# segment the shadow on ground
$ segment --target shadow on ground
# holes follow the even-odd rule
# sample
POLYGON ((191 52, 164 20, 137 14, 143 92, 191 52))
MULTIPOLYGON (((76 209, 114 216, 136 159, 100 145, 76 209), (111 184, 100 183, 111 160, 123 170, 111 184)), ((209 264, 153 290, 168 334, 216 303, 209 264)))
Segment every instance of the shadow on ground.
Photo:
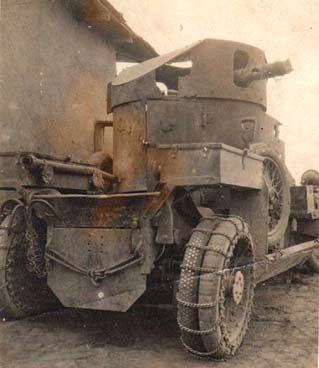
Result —
POLYGON ((316 367, 317 353, 317 330, 318 288, 319 276, 303 276, 295 283, 289 283, 283 278, 259 286, 256 293, 256 302, 250 329, 238 354, 233 358, 225 362, 216 362, 198 361, 182 350, 179 340, 179 333, 173 311, 164 309, 137 307, 125 314, 96 311, 67 309, 19 321, 0 323, 0 366, 8 368, 98 368, 148 368, 215 367, 264 368, 292 368, 299 367, 312 368, 316 367))

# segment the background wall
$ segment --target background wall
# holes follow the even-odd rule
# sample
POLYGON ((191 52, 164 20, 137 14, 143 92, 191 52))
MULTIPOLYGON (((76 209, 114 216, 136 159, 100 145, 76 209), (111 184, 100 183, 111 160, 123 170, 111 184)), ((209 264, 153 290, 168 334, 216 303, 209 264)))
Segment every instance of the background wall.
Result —
POLYGON ((287 164, 293 175, 298 181, 303 171, 309 168, 319 168, 319 63, 319 0, 311 0, 194 0, 111 0, 112 5, 122 12, 131 27, 153 45, 159 53, 164 53, 204 38, 212 38, 229 39, 253 44, 263 49, 266 53, 269 62, 290 58, 294 68, 294 72, 282 78, 268 82, 268 112, 282 122, 281 137, 286 141, 287 164))
POLYGON ((75 20, 61 1, 35 0, 24 1, 18 0, 1 0, 1 43, 0 66, 1 81, 0 90, 0 151, 33 151, 65 157, 71 153, 74 160, 85 160, 93 153, 93 130, 95 120, 106 120, 106 84, 115 74, 115 51, 98 35, 86 25, 75 20))

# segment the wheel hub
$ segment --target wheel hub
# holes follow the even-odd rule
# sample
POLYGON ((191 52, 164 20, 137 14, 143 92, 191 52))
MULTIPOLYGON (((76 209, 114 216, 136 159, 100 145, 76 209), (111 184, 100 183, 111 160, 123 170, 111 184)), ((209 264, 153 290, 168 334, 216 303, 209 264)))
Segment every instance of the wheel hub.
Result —
POLYGON ((232 288, 232 296, 234 301, 237 305, 240 304, 241 301, 243 296, 244 288, 244 277, 242 272, 241 271, 237 271, 235 274, 233 283, 232 288))

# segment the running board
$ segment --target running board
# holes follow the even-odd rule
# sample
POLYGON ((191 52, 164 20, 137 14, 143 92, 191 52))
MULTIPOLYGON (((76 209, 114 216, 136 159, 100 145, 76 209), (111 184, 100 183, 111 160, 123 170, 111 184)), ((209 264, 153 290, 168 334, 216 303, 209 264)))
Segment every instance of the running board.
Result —
POLYGON ((315 240, 306 242, 295 245, 270 254, 266 255, 262 261, 256 262, 255 275, 256 273, 256 283, 260 283, 277 275, 288 270, 304 261, 311 256, 311 253, 315 250, 319 250, 319 240, 317 239, 315 240))

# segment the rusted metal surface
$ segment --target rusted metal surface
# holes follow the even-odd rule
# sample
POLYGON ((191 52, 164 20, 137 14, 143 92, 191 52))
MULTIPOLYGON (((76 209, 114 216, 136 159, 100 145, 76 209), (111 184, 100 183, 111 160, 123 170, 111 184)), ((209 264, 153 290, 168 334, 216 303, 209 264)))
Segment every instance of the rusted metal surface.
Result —
MULTIPOLYGON (((188 185, 195 184, 196 179, 196 185, 222 184, 223 180, 217 176, 212 178, 212 170, 219 170, 219 163, 207 158, 208 148, 214 142, 223 142, 239 148, 244 148, 243 131, 240 117, 233 121, 226 121, 228 108, 231 103, 211 105, 209 111, 206 103, 195 102, 152 101, 146 105, 142 102, 137 102, 124 105, 116 110, 114 114, 114 154, 113 161, 114 175, 121 179, 117 189, 122 192, 148 190, 154 190, 159 182, 175 185, 188 185), (189 166, 187 175, 185 165, 192 166, 202 165, 201 178, 189 166), (182 182, 177 183, 176 178, 184 176, 192 177, 188 183, 182 182), (231 135, 227 134, 228 129, 233 129, 237 134, 231 135), (174 151, 180 151, 179 158, 174 157, 174 151), (201 150, 207 150, 207 153, 201 154, 201 150), (213 113, 219 111, 219 116, 213 113)), ((251 180, 251 188, 261 188, 261 161, 258 168, 250 168, 255 175, 248 177, 239 175, 235 178, 236 172, 229 168, 234 167, 242 167, 246 157, 237 158, 232 161, 223 154, 225 167, 223 175, 234 176, 232 180, 225 177, 225 182, 235 184, 236 180, 241 187, 240 180, 251 180)), ((242 120, 249 113, 249 107, 242 111, 242 120)), ((246 152, 241 152, 241 156, 246 156, 246 152)))
MULTIPOLYGON (((121 94, 127 95, 125 89, 129 83, 134 83, 135 79, 143 78, 152 72, 154 76, 153 85, 155 81, 165 83, 169 86, 171 81, 160 78, 161 72, 155 79, 155 69, 160 70, 167 63, 178 60, 191 60, 192 66, 187 74, 178 78, 178 86, 177 97, 215 98, 230 99, 238 101, 246 101, 260 105, 264 110, 266 107, 266 82, 262 80, 257 81, 246 87, 238 87, 234 82, 234 73, 238 70, 246 67, 251 68, 258 65, 263 65, 266 61, 264 53, 260 50, 254 47, 244 44, 229 41, 217 40, 205 40, 201 42, 146 62, 127 71, 123 71, 114 81, 111 88, 113 91, 117 90, 117 99, 112 98, 112 108, 122 103, 121 94)), ((138 93, 132 93, 130 97, 131 101, 141 99, 138 93)), ((146 98, 156 98, 156 96, 150 92, 146 98)), ((145 94, 140 90, 143 94, 142 98, 145 98, 145 94)))
POLYGON ((145 278, 140 271, 140 262, 130 264, 125 262, 142 249, 142 238, 138 229, 100 229, 84 228, 80 229, 70 228, 54 228, 52 235, 52 241, 47 245, 46 254, 48 261, 48 284, 64 305, 71 307, 126 311, 145 290, 145 278), (108 276, 103 277, 102 270, 114 271, 108 276), (122 268, 117 267, 122 264, 122 268))
POLYGON ((124 106, 114 117, 114 130, 113 134, 114 140, 113 170, 115 175, 121 180, 117 189, 121 192, 152 190, 148 184, 150 177, 147 171, 146 150, 145 142, 146 134, 145 109, 144 104, 139 102, 124 106))
POLYGON ((154 192, 107 194, 60 194, 34 193, 29 206, 34 204, 39 217, 44 219, 51 224, 58 227, 97 227, 134 228, 138 227, 140 218, 150 219, 154 217, 172 193, 173 188, 165 185, 160 191, 154 192), (48 206, 45 205, 47 203, 55 210, 48 213, 48 206))
POLYGON ((240 102, 231 100, 213 99, 206 100, 193 98, 187 99, 168 98, 166 99, 147 101, 147 141, 150 145, 165 144, 192 143, 222 143, 243 149, 247 147, 244 138, 243 122, 248 118, 254 119, 254 124, 252 137, 252 141, 256 141, 259 134, 264 125, 264 113, 260 107, 246 102, 240 102))
POLYGON ((262 189, 262 180, 263 160, 258 156, 253 154, 247 153, 229 146, 218 144, 174 144, 172 145, 160 145, 154 148, 150 147, 148 152, 148 161, 154 167, 158 167, 159 177, 159 181, 163 183, 167 183, 172 186, 181 186, 228 185, 238 187, 244 187, 252 189, 262 189))
POLYGON ((39 195, 34 197, 34 200, 45 200, 54 207, 55 213, 48 212, 46 207, 40 203, 36 203, 36 209, 39 217, 42 217, 57 227, 74 227, 115 228, 138 227, 139 221, 143 208, 155 198, 160 198, 160 192, 151 193, 149 193, 102 195, 39 195))
MULTIPOLYGON (((0 193, 6 188, 16 189, 22 187, 28 187, 55 188, 60 190, 64 190, 68 189, 86 191, 90 189, 92 185, 90 176, 78 175, 62 172, 57 172, 53 175, 49 175, 50 180, 46 183, 37 175, 36 175, 22 166, 19 153, 0 153, 0 193)), ((54 158, 40 155, 39 157, 44 160, 54 160, 54 158)))
MULTIPOLYGON (((250 168, 255 175, 237 175, 233 167, 239 167, 239 160, 225 159, 222 163, 225 168, 223 173, 224 181, 216 175, 214 179, 212 172, 217 165, 207 158, 207 153, 195 155, 191 144, 201 144, 204 150, 211 144, 220 143, 247 150, 252 143, 265 142, 284 158, 282 143, 279 138, 278 122, 265 114, 266 102, 265 79, 290 72, 290 64, 283 62, 266 64, 265 55, 261 50, 247 45, 222 40, 206 40, 124 70, 109 86, 109 110, 114 115, 114 175, 119 177, 121 181, 117 188, 120 192, 154 190, 159 183, 170 183, 170 185, 205 185, 228 184, 261 189, 261 176, 257 168, 250 168), (186 72, 178 73, 179 69, 173 66, 178 81, 176 93, 164 96, 156 86, 156 82, 170 82, 165 80, 165 70, 170 67, 169 62, 189 59, 193 64, 186 72), (166 144, 170 150, 177 150, 185 144, 177 160, 174 154, 163 149, 166 144), (195 166, 207 165, 206 169, 197 176, 195 166), (245 87, 236 85, 240 82, 244 83, 244 79, 248 81, 245 87), (193 162, 194 167, 186 169, 188 162, 193 162)), ((247 155, 245 150, 241 156, 247 155)))
MULTIPOLYGON (((200 144, 202 143, 184 144, 156 145, 143 143, 141 135, 138 140, 134 139, 135 146, 126 138, 126 147, 124 151, 120 150, 119 156, 114 156, 114 173, 121 178, 119 185, 119 190, 124 192, 127 191, 154 190, 156 183, 168 184, 172 186, 207 185, 230 185, 255 189, 260 189, 262 186, 262 159, 255 155, 229 146, 218 144, 200 144)), ((125 122, 126 129, 133 129, 137 132, 136 125, 132 128, 129 122, 125 122)), ((121 139, 125 140, 125 131, 123 128, 121 139)))
POLYGON ((151 225, 150 221, 162 206, 171 192, 168 188, 164 188, 162 192, 134 194, 94 195, 39 195, 34 197, 34 208, 38 217, 45 219, 49 225, 46 252, 46 256, 48 264, 48 284, 64 305, 72 307, 122 311, 126 311, 146 289, 146 275, 151 272, 158 251, 154 245, 154 230, 151 225))
POLYGON ((104 181, 111 183, 117 183, 118 179, 113 175, 107 172, 92 166, 82 164, 82 165, 70 162, 63 162, 51 160, 42 159, 35 156, 31 154, 20 155, 20 163, 23 167, 27 169, 45 183, 48 184, 53 178, 56 172, 65 173, 65 174, 81 176, 100 177, 101 181, 101 187, 103 188, 104 181))

